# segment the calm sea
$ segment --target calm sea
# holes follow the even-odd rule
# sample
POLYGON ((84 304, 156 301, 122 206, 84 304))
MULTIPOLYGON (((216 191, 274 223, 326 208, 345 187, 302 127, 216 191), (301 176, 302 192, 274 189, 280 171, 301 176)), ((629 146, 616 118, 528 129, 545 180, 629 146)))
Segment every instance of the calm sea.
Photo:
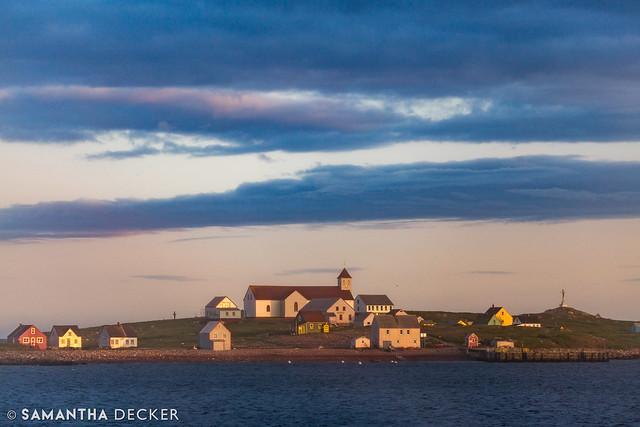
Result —
POLYGON ((640 361, 617 361, 608 363, 491 364, 479 362, 431 362, 318 364, 301 363, 287 364, 123 364, 64 367, 0 367, 0 425, 97 425, 272 426, 316 426, 448 425, 461 426, 475 425, 498 426, 521 425, 640 425, 640 361), (31 417, 34 409, 105 408, 110 420, 106 422, 44 422, 20 420, 22 408, 27 408, 31 417), (175 408, 180 422, 115 421, 114 409, 175 408), (5 415, 10 410, 17 410, 18 419, 10 422, 5 415))

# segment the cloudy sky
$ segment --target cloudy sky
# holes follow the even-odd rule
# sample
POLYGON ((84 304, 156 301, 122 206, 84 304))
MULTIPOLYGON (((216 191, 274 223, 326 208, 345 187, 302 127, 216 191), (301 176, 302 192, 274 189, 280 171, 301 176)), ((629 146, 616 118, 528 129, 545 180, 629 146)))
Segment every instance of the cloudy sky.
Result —
POLYGON ((613 317, 639 320, 640 269, 640 7, 634 2, 601 3, 511 2, 437 4, 426 2, 314 2, 307 4, 262 2, 94 1, 30 2, 8 1, 0 6, 0 330, 7 333, 18 322, 94 324, 196 314, 213 295, 227 294, 239 302, 248 283, 331 284, 343 264, 353 269, 355 293, 387 292, 398 305, 409 308, 483 311, 490 304, 504 304, 515 312, 538 311, 557 305, 563 287, 572 306, 613 317))

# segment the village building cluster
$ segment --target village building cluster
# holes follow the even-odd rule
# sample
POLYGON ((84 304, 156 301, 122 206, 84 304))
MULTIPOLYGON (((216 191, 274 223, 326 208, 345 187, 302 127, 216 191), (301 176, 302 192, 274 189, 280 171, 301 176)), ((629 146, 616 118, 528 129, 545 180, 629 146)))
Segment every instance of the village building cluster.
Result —
MULTIPOLYGON (((60 349, 76 349, 78 350, 83 348, 83 340, 78 325, 54 325, 48 334, 41 331, 36 325, 30 324, 21 324, 7 336, 7 343, 25 346, 40 350, 46 350, 47 348, 60 349)), ((123 348, 133 348, 138 346, 138 338, 137 333, 131 326, 118 324, 114 325, 105 325, 101 327, 98 337, 98 347, 114 349, 123 348)))
MULTIPOLYGON (((227 324, 245 318, 282 318, 291 320, 291 333, 295 335, 330 334, 335 328, 350 327, 367 328, 369 333, 351 338, 351 347, 357 349, 377 348, 382 349, 413 349, 427 346, 429 339, 429 329, 437 325, 435 321, 412 315, 397 307, 386 294, 359 294, 353 298, 353 278, 345 267, 339 274, 335 285, 321 286, 303 286, 249 285, 243 299, 244 309, 240 307, 228 296, 216 296, 204 306, 204 314, 208 322, 199 332, 197 347, 211 351, 226 351, 232 349, 232 332, 227 324)), ((49 348, 62 349, 83 349, 85 344, 78 325, 54 325, 47 334, 32 324, 21 324, 7 336, 7 342, 40 350, 49 348)), ((514 316, 503 306, 492 305, 480 316, 472 320, 463 318, 453 322, 461 328, 472 328, 477 325, 503 327, 542 328, 541 324, 535 315, 514 316)), ((102 326, 97 335, 97 347, 104 349, 119 349, 136 348, 139 344, 137 331, 130 325, 117 323, 102 326)), ((471 350, 481 346, 481 340, 476 330, 465 335, 464 346, 471 350)), ((494 337, 484 343, 496 348, 512 348, 516 344, 511 340, 494 337)), ((640 323, 634 323, 630 330, 635 333, 640 333, 640 323)), ((565 307, 563 289, 563 299, 560 307, 565 307)))

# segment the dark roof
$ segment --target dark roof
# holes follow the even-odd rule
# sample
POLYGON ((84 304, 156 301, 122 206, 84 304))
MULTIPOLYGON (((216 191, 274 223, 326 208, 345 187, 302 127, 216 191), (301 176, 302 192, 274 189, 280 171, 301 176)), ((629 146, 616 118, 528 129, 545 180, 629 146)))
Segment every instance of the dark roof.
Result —
POLYGON ((376 323, 382 328, 419 328, 417 317, 412 315, 403 316, 381 315, 377 315, 374 320, 374 323, 378 322, 376 323))
POLYGON ((338 277, 339 278, 352 278, 352 277, 348 272, 346 268, 343 268, 338 277))
POLYGON ((219 325, 223 327, 228 331, 230 332, 226 326, 225 325, 223 321, 210 321, 201 329, 199 333, 209 333, 219 325))
POLYGON ((365 304, 370 305, 394 305, 387 295, 379 295, 363 294, 357 295, 365 304))
POLYGON ((406 311, 403 309, 391 309, 388 314, 394 315, 395 316, 400 312, 402 312, 406 314, 406 311))
POLYGON ((330 286, 284 286, 262 285, 250 285, 249 288, 257 300, 283 300, 296 290, 307 299, 311 300, 321 298, 342 298, 345 300, 353 300, 353 294, 349 291, 342 291, 339 287, 334 285, 330 286))
POLYGON ((326 322, 325 315, 321 311, 315 310, 310 310, 308 311, 303 311, 299 312, 298 317, 298 321, 302 323, 309 322, 326 322))
POLYGON ((491 317, 500 311, 500 310, 504 308, 501 306, 492 306, 485 312, 485 316, 491 317))
POLYGON ((7 339, 12 339, 10 338, 18 337, 23 334, 26 330, 33 326, 34 327, 36 326, 28 324, 26 325, 21 324, 8 335, 7 339))
POLYGON ((323 298, 313 299, 308 302, 300 311, 315 311, 326 312, 331 306, 337 302, 340 298, 333 297, 335 298, 323 298))
MULTIPOLYGON (((223 296, 216 296, 205 306, 208 307, 215 307, 226 298, 228 298, 229 297, 223 296)), ((229 299, 236 307, 233 307, 234 309, 238 307, 237 306, 234 301, 229 298, 229 299)))
POLYGON ((368 317, 370 316, 374 316, 375 318, 375 314, 371 312, 362 312, 356 314, 355 319, 356 322, 363 321, 368 317))
POLYGON ((64 335, 70 328, 76 335, 80 335, 79 327, 76 325, 53 325, 52 328, 51 333, 55 330, 58 336, 64 335))
POLYGON ((103 330, 105 330, 110 337, 137 337, 137 332, 131 326, 122 324, 118 324, 114 325, 107 325, 103 326, 103 330))

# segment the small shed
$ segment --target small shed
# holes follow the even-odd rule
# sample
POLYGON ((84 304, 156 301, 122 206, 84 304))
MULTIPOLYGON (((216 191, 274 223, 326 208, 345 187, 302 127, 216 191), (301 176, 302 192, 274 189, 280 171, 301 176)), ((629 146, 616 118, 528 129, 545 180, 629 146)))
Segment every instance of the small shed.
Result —
POLYGON ((514 348, 515 344, 513 340, 507 339, 496 339, 492 340, 491 345, 496 348, 514 348))
POLYGON ((480 339, 479 341, 479 336, 475 333, 470 333, 465 336, 465 338, 464 342, 466 347, 470 349, 471 348, 475 348, 479 347, 480 339))
POLYGON ((371 348, 371 343, 370 338, 369 338, 365 336, 358 336, 360 337, 353 338, 351 342, 351 348, 360 349, 366 349, 371 348))
POLYGON ((356 314, 354 324, 354 326, 361 327, 366 327, 371 326, 375 317, 375 314, 371 312, 366 312, 368 313, 360 313, 356 314))
POLYGON ((231 350, 231 331, 226 327, 222 321, 209 321, 202 329, 199 334, 199 348, 215 351, 222 351, 231 350))

